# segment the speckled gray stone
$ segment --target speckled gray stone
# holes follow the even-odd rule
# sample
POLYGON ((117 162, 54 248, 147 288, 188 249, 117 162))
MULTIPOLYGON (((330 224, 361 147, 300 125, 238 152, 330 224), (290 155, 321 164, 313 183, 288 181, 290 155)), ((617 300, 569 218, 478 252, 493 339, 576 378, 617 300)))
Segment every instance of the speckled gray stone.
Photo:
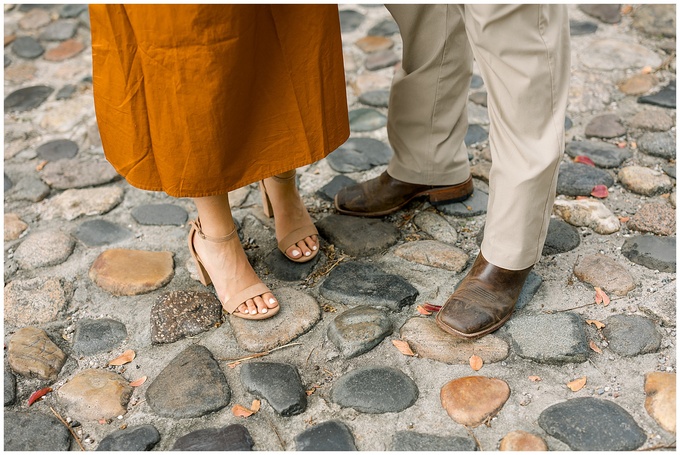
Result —
POLYGON ((309 276, 312 272, 317 264, 324 255, 321 250, 316 256, 307 262, 297 263, 292 261, 285 256, 278 248, 274 248, 269 252, 265 258, 265 263, 272 274, 277 278, 284 281, 299 281, 309 276))
POLYGON ((6 112, 25 112, 36 108, 44 102, 54 90, 54 88, 48 86, 40 85, 38 86, 34 86, 22 88, 12 92, 4 99, 4 107, 6 112))
POLYGON ((392 332, 392 323, 386 311, 370 307, 358 306, 342 313, 335 318, 328 327, 327 334, 328 338, 338 349, 344 358, 353 358, 371 350, 392 332))
POLYGON ((10 201, 24 201, 39 202, 46 198, 50 194, 51 188, 47 185, 35 175, 29 175, 20 179, 11 190, 5 193, 6 199, 10 201))
POLYGON ((674 78, 668 85, 658 92, 650 95, 643 96, 637 99, 639 103, 654 105, 662 107, 676 109, 676 82, 674 78))
POLYGON ((86 221, 80 224, 77 230, 74 234, 75 237, 86 245, 91 247, 107 245, 113 244, 124 240, 130 238, 133 234, 130 230, 109 221, 98 219, 86 221))
POLYGON ((296 436, 295 435, 296 451, 356 451, 353 435, 348 427, 340 421, 331 420, 312 426, 296 436))
POLYGON ((204 292, 176 290, 161 295, 153 305, 150 315, 151 339, 153 344, 171 343, 183 338, 197 335, 208 330, 222 321, 222 305, 216 296, 210 292, 204 292))
POLYGON ((641 235, 627 238, 621 249, 621 253, 630 261, 653 270, 657 270, 665 272, 675 272, 676 268, 676 237, 661 237, 650 235, 641 235))
POLYGON ((588 21, 582 21, 570 20, 569 24, 570 26, 570 32, 571 36, 577 36, 591 34, 598 30, 598 26, 596 23, 588 21))
POLYGON ((614 184, 614 179, 607 171, 583 164, 579 163, 568 163, 560 166, 557 184, 557 193, 570 196, 588 196, 596 185, 604 185, 609 188, 614 184))
POLYGON ((247 391, 266 400, 273 409, 281 416, 287 417, 303 413, 307 406, 307 397, 299 374, 296 368, 289 364, 269 362, 249 362, 242 365, 240 369, 240 376, 242 384, 247 391))
POLYGON ((4 451, 34 451, 41 452, 68 451, 71 443, 71 438, 69 430, 55 417, 51 414, 44 414, 38 411, 29 411, 4 411, 4 451))
POLYGON ((100 352, 109 351, 120 345, 127 336, 127 331, 125 325, 118 321, 111 319, 83 319, 78 322, 73 339, 73 349, 77 354, 89 356, 100 352))
POLYGON ((674 134, 671 132, 647 132, 638 139, 637 143, 639 150, 646 154, 653 156, 669 159, 676 158, 676 140, 674 134))
POLYGON ((59 139, 46 142, 39 146, 36 150, 37 155, 44 160, 53 161, 66 158, 67 159, 73 158, 78 152, 78 145, 73 141, 66 139, 59 139))
POLYGON ((150 424, 133 426, 120 430, 113 431, 103 438, 95 451, 150 451, 160 440, 160 434, 156 428, 150 424))
POLYGON ((50 162, 44 167, 40 178, 51 187, 57 189, 68 189, 83 188, 101 185, 120 179, 119 175, 115 170, 107 161, 82 161, 74 159, 61 159, 61 160, 50 162))
POLYGON ((21 267, 25 269, 30 269, 42 267, 46 267, 60 264, 67 260, 74 250, 75 242, 71 236, 58 230, 51 229, 45 231, 30 233, 24 240, 15 251, 15 258, 21 267))
POLYGON ((351 371, 336 380, 331 391, 331 400, 342 407, 350 407, 360 412, 372 414, 378 414, 403 411, 413 405, 417 399, 419 394, 418 388, 414 381, 400 370, 390 367, 363 367, 351 371))
POLYGON ((189 433, 177 439, 171 451, 224 451, 228 452, 235 451, 251 451, 254 444, 251 436, 246 427, 239 424, 234 424, 221 428, 210 428, 197 430, 189 433))
POLYGON ((481 215, 486 213, 489 198, 488 193, 477 188, 475 188, 473 194, 468 198, 462 202, 446 203, 437 203, 433 204, 436 208, 438 210, 448 215, 456 217, 463 217, 463 218, 481 215))
POLYGON ((140 224, 145 225, 173 225, 180 226, 185 224, 188 218, 188 212, 183 208, 173 204, 146 204, 135 207, 131 212, 132 217, 140 224))
POLYGON ((615 145, 599 141, 572 141, 567 144, 566 149, 566 153, 570 156, 575 158, 580 155, 584 155, 592 160, 596 166, 603 168, 614 168, 619 166, 627 159, 631 156, 631 151, 627 148, 620 148, 615 145))
POLYGON ((391 224, 378 219, 371 219, 332 214, 318 221, 316 225, 321 236, 336 247, 342 250, 347 254, 353 256, 367 256, 384 251, 397 242, 399 238, 399 231, 391 224))
POLYGON ((657 352, 663 339, 655 327, 654 322, 649 319, 642 316, 634 315, 626 315, 620 314, 609 317, 602 322, 606 325, 603 329, 603 333, 609 343, 609 347, 612 351, 621 356, 632 357, 638 355, 657 352))

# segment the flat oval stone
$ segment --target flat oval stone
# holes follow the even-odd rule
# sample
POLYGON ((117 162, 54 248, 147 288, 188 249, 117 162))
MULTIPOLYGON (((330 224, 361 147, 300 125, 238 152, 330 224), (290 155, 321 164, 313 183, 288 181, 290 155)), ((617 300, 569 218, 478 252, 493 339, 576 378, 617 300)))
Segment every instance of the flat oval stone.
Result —
POLYGON ((321 236, 351 256, 369 256, 384 251, 397 242, 399 238, 399 232, 392 224, 379 220, 332 214, 318 221, 316 225, 321 236))
POLYGON ((357 451, 353 436, 349 428, 343 423, 339 421, 331 420, 313 426, 294 437, 297 451, 357 451))
POLYGON ((50 322, 57 320, 66 306, 70 298, 60 279, 53 277, 38 277, 25 280, 13 280, 4 287, 4 323, 16 326, 25 326, 50 322))
MULTIPOLYGON (((628 123, 631 128, 655 132, 665 132, 671 129, 675 124, 673 118, 661 110, 644 110, 637 113, 632 117, 628 119, 628 123)), ((657 136, 663 139, 664 143, 670 142, 667 138, 672 138, 672 134, 664 134, 660 135, 652 135, 652 137, 657 136)), ((647 142, 647 134, 637 140, 638 147, 641 147, 641 142, 647 142)), ((675 150, 675 144, 673 140, 671 149, 675 150)))
POLYGON ((401 60, 400 56, 391 50, 387 49, 388 50, 382 50, 369 54, 366 58, 364 65, 367 70, 372 71, 380 70, 381 69, 391 67, 399 63, 401 60))
POLYGON ((649 104, 662 107, 676 109, 676 83, 674 78, 668 85, 656 93, 638 98, 638 103, 649 104))
POLYGON ((69 160, 64 159, 50 162, 42 170, 41 178, 52 188, 65 190, 66 189, 82 188, 102 185, 113 181, 119 178, 118 174, 112 166, 106 161, 91 161, 69 160))
POLYGON ((437 210, 447 215, 466 218, 486 214, 486 210, 488 205, 488 193, 475 187, 473 195, 461 202, 447 203, 437 203, 433 204, 437 210))
POLYGON ((318 190, 316 194, 327 201, 332 202, 339 191, 343 188, 353 185, 357 183, 356 181, 344 175, 336 175, 325 185, 318 190))
POLYGON ((418 294, 418 290, 401 277, 396 275, 386 273, 373 265, 354 262, 344 262, 334 268, 321 285, 320 292, 323 297, 346 305, 367 305, 379 307, 385 307, 391 310, 396 311, 407 305, 413 304, 418 294))
POLYGON ((13 371, 25 377, 36 377, 45 380, 56 380, 66 360, 66 356, 60 348, 52 341, 44 330, 33 327, 24 327, 13 334, 9 341, 8 352, 8 362, 13 371))
POLYGON ((96 450, 97 451, 150 451, 160 440, 160 434, 156 428, 150 424, 134 426, 112 432, 102 439, 96 450))
POLYGON ((47 230, 49 231, 36 232, 28 235, 15 251, 14 257, 22 268, 29 269, 52 266, 60 264, 67 260, 74 250, 75 242, 71 236, 58 230, 47 230))
POLYGON ((44 56, 44 60, 58 62, 74 57, 85 49, 85 45, 80 41, 76 39, 70 39, 60 43, 59 45, 47 51, 44 56))
POLYGON ((78 145, 73 141, 66 139, 59 139, 46 142, 39 146, 36 150, 38 156, 45 160, 54 161, 65 158, 68 159, 75 157, 78 151, 78 145))
POLYGON ((623 80, 616 85, 624 93, 630 95, 641 95, 650 91, 658 84, 658 79, 652 74, 636 74, 623 80))
POLYGON ((586 67, 599 70, 608 71, 617 70, 640 69, 646 66, 654 68, 658 66, 662 63, 661 58, 653 51, 637 43, 623 41, 609 38, 594 42, 579 55, 581 61, 586 67))
POLYGON ((500 411, 510 395, 510 389, 507 383, 501 379, 478 376, 469 376, 450 381, 443 386, 440 393, 441 402, 443 407, 451 418, 459 424, 474 428, 488 421, 500 411))
POLYGON ((263 352, 288 343, 313 328, 321 318, 321 309, 318 303, 312 296, 292 288, 279 288, 272 290, 281 307, 279 313, 275 316, 267 319, 254 321, 236 317, 230 317, 229 321, 239 346, 244 349, 251 352, 263 352))
POLYGON ((10 193, 6 192, 5 195, 6 199, 10 201, 22 201, 39 202, 41 201, 50 194, 50 188, 39 179, 33 175, 28 175, 20 179, 10 193))
POLYGON ((367 35, 372 36, 390 36, 399 33, 399 28, 395 21, 390 19, 386 19, 377 24, 367 31, 367 35))
POLYGON ((358 108, 349 112, 350 130, 352 132, 367 132, 376 130, 385 126, 387 122, 386 116, 376 110, 369 108, 358 108))
POLYGON ((587 451, 622 451, 633 450, 643 445, 647 438, 645 433, 626 410, 612 402, 588 397, 572 399, 550 406, 539 415, 538 423, 548 434, 567 444, 572 450, 587 451))
POLYGON ((351 10, 340 10, 339 13, 340 24, 342 33, 349 33, 355 30, 364 22, 365 16, 357 11, 351 10))
POLYGON ((101 288, 114 295, 138 295, 156 290, 170 282, 174 274, 173 254, 169 252, 159 252, 119 249, 109 249, 99 255, 91 267, 89 273, 90 279, 101 288))
POLYGON ((342 407, 350 407, 360 412, 372 414, 380 414, 390 412, 400 412, 412 406, 418 398, 419 392, 415 382, 400 370, 389 367, 364 367, 353 370, 336 380, 331 391, 331 400, 342 407))
POLYGON ((446 243, 453 244, 457 243, 458 235, 454 227, 444 218, 435 212, 427 211, 421 211, 413 219, 414 224, 421 230, 436 240, 446 243))
POLYGON ((676 233, 676 211, 667 203, 651 202, 645 204, 632 216, 628 222, 628 227, 633 230, 653 233, 659 235, 670 236, 676 233))
POLYGON ((123 188, 116 186, 107 186, 109 187, 78 189, 73 189, 67 190, 48 200, 46 209, 44 215, 45 219, 52 219, 56 217, 62 218, 68 221, 84 216, 101 215, 110 211, 122 202, 124 194, 123 188))
POLYGON ((392 451, 406 451, 410 452, 425 451, 477 451, 477 446, 475 441, 469 438, 457 436, 444 436, 420 433, 413 431, 398 431, 393 436, 390 449, 392 451))
POLYGON ((499 450, 502 451, 519 451, 523 452, 528 451, 549 451, 548 447, 545 441, 539 436, 521 430, 517 430, 509 433, 501 440, 499 450))
POLYGON ((675 272, 676 268, 676 237, 659 237, 651 235, 640 235, 632 237, 626 239, 622 247, 621 252, 630 261, 653 270, 658 270, 664 272, 675 272))
POLYGON ((570 30, 570 36, 578 36, 591 34, 598 30, 598 26, 596 23, 588 21, 583 21, 569 20, 570 30))
POLYGON ((183 208, 173 204, 145 204, 134 208, 131 212, 132 217, 140 224, 145 225, 175 225, 180 226, 185 224, 188 218, 188 212, 183 208))
POLYGON ((619 355, 627 357, 631 357, 644 354, 657 352, 661 344, 662 339, 653 322, 649 319, 642 316, 634 315, 624 315, 620 314, 611 316, 604 320, 605 327, 602 329, 605 336, 609 343, 609 349, 619 355))
POLYGON ((95 369, 88 369, 78 373, 57 390, 57 398, 60 404, 68 410, 68 414, 78 420, 87 420, 112 419, 127 413, 127 404, 134 390, 123 377, 114 372, 95 369))
POLYGON ((645 375, 645 380, 644 389, 646 397, 645 402, 645 408, 649 415, 665 430, 676 434, 676 373, 652 372, 645 375))
POLYGON ((28 228, 28 224, 22 221, 17 214, 11 213, 4 213, 4 241, 14 240, 18 239, 24 231, 28 228))
POLYGON ((47 415, 39 412, 17 411, 6 411, 4 413, 4 451, 34 451, 39 452, 68 451, 71 443, 70 431, 52 414, 47 415))
POLYGON ((57 100, 63 100, 71 98, 75 93, 77 89, 76 85, 70 84, 66 84, 68 85, 65 85, 60 89, 55 96, 56 101, 57 100))
POLYGON ((44 9, 45 5, 36 5, 35 9, 27 10, 26 13, 19 19, 18 23, 21 29, 28 30, 36 29, 44 26, 50 23, 51 19, 50 14, 44 9))
POLYGON ((673 133, 667 132, 656 133, 652 132, 650 133, 646 133, 638 139, 637 143, 639 150, 648 155, 669 159, 674 159, 676 156, 676 141, 673 133))
POLYGON ((554 255, 563 253, 574 249, 580 245, 580 236, 577 230, 563 221, 555 218, 550 219, 546 238, 541 255, 554 255))
POLYGON ((383 108, 387 108, 389 103, 389 90, 373 90, 366 92, 362 93, 359 97, 359 102, 374 107, 383 108))
POLYGON ((151 330, 151 340, 153 344, 169 343, 207 331, 222 321, 222 306, 219 300, 213 293, 207 292, 185 291, 179 290, 162 294, 154 304, 151 310, 150 322, 151 330))
POLYGON ((402 244, 394 250, 394 254, 410 262, 443 269, 458 273, 465 269, 469 256, 462 250, 454 246, 434 240, 420 240, 402 244))
POLYGON ((108 245, 122 241, 129 238, 133 235, 131 231, 114 223, 104 220, 98 219, 86 221, 80 224, 75 234, 75 237, 89 247, 108 245))
POLYGON ((586 138, 598 137, 599 138, 613 138, 625 135, 627 129, 623 126, 619 117, 613 114, 605 114, 594 117, 586 126, 585 131, 586 138))
POLYGON ((54 88, 47 86, 42 85, 36 86, 27 87, 14 91, 7 96, 4 101, 4 107, 6 112, 25 112, 36 108, 44 102, 54 90, 54 88))
POLYGON ((29 59, 34 59, 40 56, 44 53, 44 49, 42 45, 34 38, 29 36, 19 36, 13 41, 12 46, 12 51, 18 56, 22 58, 29 59))
MULTIPOLYGON (((554 212, 568 223, 574 226, 587 227, 600 234, 606 235, 611 234, 620 230, 621 225, 620 221, 601 201, 593 199, 573 200, 566 200, 558 199, 554 201, 553 208, 554 212)), ((580 243, 580 238, 578 231, 574 231, 580 243)))
POLYGON ((487 363, 495 363, 506 359, 509 353, 508 343, 495 335, 491 334, 475 340, 469 340, 453 336, 442 330, 437 326, 433 316, 429 318, 417 317, 410 318, 401 328, 400 333, 401 339, 407 341, 420 358, 426 358, 453 365, 467 365, 472 355, 478 355, 487 363))
POLYGON ((16 378, 9 369, 5 369, 4 374, 4 406, 13 405, 16 399, 16 378))
POLYGON ((647 196, 653 196, 670 192, 673 187, 671 179, 663 173, 649 168, 638 166, 628 166, 621 169, 618 174, 619 181, 627 189, 635 193, 647 196))
POLYGON ((246 428, 239 424, 232 424, 222 428, 210 428, 193 431, 177 439, 172 449, 174 451, 251 451, 254 443, 250 434, 246 428))
POLYGON ((208 349, 198 344, 189 346, 172 360, 158 375, 149 386, 146 391, 146 399, 153 412, 162 417, 180 419, 198 417, 223 409, 229 402, 231 397, 231 392, 221 368, 208 349))
POLYGON ((266 400, 279 415, 286 417, 301 414, 307 408, 307 398, 303 384, 297 369, 291 365, 282 363, 264 362, 250 362, 242 365, 240 373, 241 382, 247 391, 266 400))
POLYGON ((392 323, 386 312, 375 308, 358 306, 339 314, 328 326, 327 333, 328 338, 340 352, 343 358, 352 358, 369 351, 379 344, 385 337, 392 333, 392 323))
POLYGON ((589 196, 595 186, 599 185, 603 185, 609 188, 614 184, 614 179, 607 171, 583 164, 579 163, 569 163, 560 165, 557 186, 557 193, 572 196, 589 196))
POLYGON ((394 46, 394 41, 386 37, 380 36, 366 36, 359 39, 354 44, 361 49, 364 53, 370 53, 390 49, 394 46))
POLYGON ((615 261, 615 260, 601 254, 591 254, 583 257, 574 267, 574 274, 580 280, 588 283, 595 287, 599 287, 609 292, 612 292, 618 295, 625 295, 635 288, 636 284, 630 272, 623 266, 615 261))
POLYGON ((581 155, 588 157, 594 162, 596 166, 603 168, 613 168, 618 167, 627 159, 632 155, 628 148, 620 148, 615 145, 599 141, 571 141, 566 146, 566 153, 570 156, 574 158, 581 155))
POLYGON ((46 41, 63 41, 73 37, 75 35, 77 28, 77 22, 66 20, 58 20, 46 26, 40 36, 40 39, 46 41))
POLYGON ((469 124, 464 141, 468 147, 478 143, 480 143, 488 139, 488 132, 481 125, 475 124, 469 124))
POLYGON ((584 323, 578 315, 571 313, 558 313, 556 314, 519 314, 509 320, 506 326, 512 339, 513 348, 517 355, 543 364, 561 365, 567 363, 581 363, 587 361, 589 353, 584 327, 584 323))
POLYGON ((127 338, 127 331, 125 325, 118 321, 111 319, 106 318, 102 319, 83 319, 78 322, 75 331, 73 341, 73 349, 75 353, 88 356, 105 351, 109 351, 118 346, 127 338))

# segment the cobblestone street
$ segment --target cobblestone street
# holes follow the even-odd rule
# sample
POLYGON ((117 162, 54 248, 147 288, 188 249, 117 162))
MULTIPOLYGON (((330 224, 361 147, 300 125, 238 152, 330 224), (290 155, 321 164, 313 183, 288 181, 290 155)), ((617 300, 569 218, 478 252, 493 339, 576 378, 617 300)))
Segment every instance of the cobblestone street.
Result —
POLYGON ((402 58, 398 27, 382 4, 340 5, 351 138, 325 159, 298 170, 299 189, 321 236, 321 252, 310 263, 291 263, 277 249, 273 220, 264 215, 257 183, 229 193, 241 240, 252 266, 281 302, 281 312, 271 319, 251 321, 226 315, 211 286, 202 286, 187 246, 188 221, 197 217, 192 201, 139 190, 126 183, 105 159, 97 127, 92 94, 91 44, 87 5, 4 5, 5 62, 4 141, 4 450, 122 450, 359 450, 363 451, 484 450, 676 450, 676 5, 568 5, 573 48, 565 152, 558 176, 557 197, 541 261, 532 270, 510 321, 496 332, 470 342, 439 330, 433 318, 477 257, 485 220, 491 162, 486 89, 476 67, 469 91, 467 143, 476 192, 467 201, 435 206, 415 200, 395 214, 376 219, 343 216, 334 211, 333 198, 342 187, 381 175, 392 155, 385 126, 391 79, 402 58))

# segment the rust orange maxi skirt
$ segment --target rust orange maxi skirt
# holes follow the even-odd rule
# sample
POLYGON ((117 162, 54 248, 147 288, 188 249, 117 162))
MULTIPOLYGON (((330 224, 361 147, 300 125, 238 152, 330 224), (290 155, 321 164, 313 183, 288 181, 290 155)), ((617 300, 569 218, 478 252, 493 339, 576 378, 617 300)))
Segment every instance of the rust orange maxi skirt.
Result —
POLYGON ((258 180, 319 160, 343 143, 349 135, 346 93, 338 10, 336 5, 112 5, 90 5, 95 110, 106 158, 130 184, 141 189, 161 191, 176 197, 198 197, 222 194, 258 180))

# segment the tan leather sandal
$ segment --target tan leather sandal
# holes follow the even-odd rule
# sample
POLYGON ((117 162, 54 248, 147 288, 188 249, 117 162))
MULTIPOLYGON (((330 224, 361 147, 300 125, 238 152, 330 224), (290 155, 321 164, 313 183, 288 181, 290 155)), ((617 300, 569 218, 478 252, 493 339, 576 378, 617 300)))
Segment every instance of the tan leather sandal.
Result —
MULTIPOLYGON (((279 312, 280 304, 273 308, 268 308, 267 313, 259 313, 254 314, 238 312, 237 308, 248 300, 261 295, 271 292, 265 284, 261 282, 239 291, 226 302, 221 302, 225 311, 234 316, 246 319, 257 320, 270 318, 279 312)), ((198 235, 203 239, 215 243, 221 243, 226 242, 238 237, 236 234, 236 228, 224 237, 211 237, 204 234, 201 228, 200 219, 189 221, 191 228, 188 237, 188 242, 189 250, 196 264, 200 282, 206 286, 210 285, 212 281, 194 247, 194 236, 198 235)))
MULTIPOLYGON (((278 249, 291 261, 301 263, 310 261, 318 254, 319 248, 313 250, 309 256, 302 255, 298 258, 292 257, 285 253, 287 249, 308 237, 316 235, 318 240, 318 232, 314 224, 311 222, 306 225, 283 234, 282 239, 278 241, 279 233, 277 232, 278 249)), ((271 218, 274 217, 274 212, 263 181, 259 181, 259 185, 262 197, 263 205, 263 210, 266 216, 271 218)), ((276 182, 286 183, 295 179, 296 174, 295 172, 289 177, 283 177, 273 176, 272 179, 276 182)))

